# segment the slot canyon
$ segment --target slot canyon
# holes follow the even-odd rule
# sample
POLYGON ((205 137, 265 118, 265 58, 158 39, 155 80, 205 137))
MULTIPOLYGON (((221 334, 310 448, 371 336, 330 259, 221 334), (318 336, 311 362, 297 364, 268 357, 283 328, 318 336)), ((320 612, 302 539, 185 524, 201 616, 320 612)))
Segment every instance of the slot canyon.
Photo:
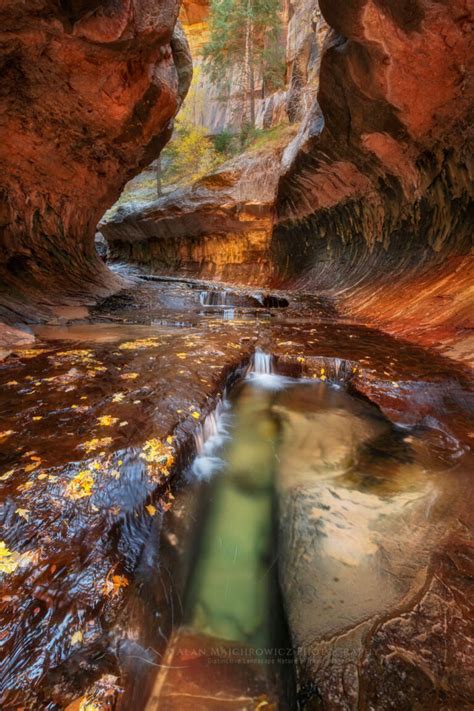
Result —
POLYGON ((0 0, 0 666, 0 709, 7 711, 290 711, 471 710, 474 706, 473 365, 473 7, 459 0, 0 0))

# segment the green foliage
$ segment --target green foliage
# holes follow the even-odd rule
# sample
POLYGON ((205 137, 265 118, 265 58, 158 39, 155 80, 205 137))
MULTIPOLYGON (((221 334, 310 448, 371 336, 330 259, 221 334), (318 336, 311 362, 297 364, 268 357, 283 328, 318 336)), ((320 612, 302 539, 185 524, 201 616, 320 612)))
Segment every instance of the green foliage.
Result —
POLYGON ((238 137, 232 132, 224 129, 223 131, 213 136, 213 141, 214 147, 217 152, 226 156, 231 156, 238 152, 239 148, 239 144, 238 137))
POLYGON ((188 121, 183 117, 177 117, 173 138, 162 153, 162 162, 163 168, 162 179, 164 184, 174 183, 189 182, 196 180, 214 169, 222 160, 214 147, 212 140, 206 134, 206 130, 188 121))
MULTIPOLYGON (((209 39, 203 49, 204 66, 213 83, 222 87, 229 81, 229 76, 237 68, 244 77, 243 94, 247 93, 247 101, 254 105, 254 81, 257 76, 261 76, 265 84, 271 89, 281 88, 284 81, 284 50, 281 39, 280 0, 211 0, 209 28, 209 39)), ((253 120, 254 112, 253 105, 250 113, 253 120)))
POLYGON ((262 58, 263 68, 263 79, 266 89, 270 91, 275 91, 284 89, 285 85, 285 49, 282 43, 276 42, 270 42, 264 49, 262 58))

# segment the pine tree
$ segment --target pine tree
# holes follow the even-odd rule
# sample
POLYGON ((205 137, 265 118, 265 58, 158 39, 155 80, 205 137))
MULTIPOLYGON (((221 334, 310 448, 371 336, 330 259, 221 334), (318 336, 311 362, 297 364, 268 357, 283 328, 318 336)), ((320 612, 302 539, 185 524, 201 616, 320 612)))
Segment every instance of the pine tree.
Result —
POLYGON ((255 126, 255 80, 259 76, 274 86, 282 77, 284 70, 283 48, 281 42, 280 0, 212 0, 210 11, 210 37, 203 49, 204 65, 213 83, 225 87, 235 69, 240 71, 244 108, 242 115, 242 125, 255 126))

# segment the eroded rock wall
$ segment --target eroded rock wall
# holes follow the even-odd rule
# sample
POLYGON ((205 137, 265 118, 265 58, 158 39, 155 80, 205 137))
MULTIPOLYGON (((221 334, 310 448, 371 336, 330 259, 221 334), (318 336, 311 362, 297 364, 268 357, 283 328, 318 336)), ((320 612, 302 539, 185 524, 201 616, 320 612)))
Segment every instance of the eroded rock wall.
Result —
POLYGON ((472 308, 472 260, 468 254, 472 244, 472 70, 472 18, 464 2, 441 3, 429 0, 401 4, 394 1, 359 0, 350 4, 322 0, 321 8, 333 29, 322 61, 318 100, 301 133, 287 150, 278 196, 278 225, 273 238, 273 260, 280 268, 280 278, 289 285, 322 290, 336 297, 343 313, 434 346, 444 341, 451 354, 464 359, 469 351, 469 313, 472 308))
POLYGON ((0 159, 3 171, 0 181, 1 319, 13 322, 47 314, 51 305, 74 299, 83 302, 117 289, 118 283, 95 254, 94 237, 96 226, 102 214, 118 197, 124 184, 157 154, 170 136, 173 116, 185 94, 191 77, 191 60, 183 33, 175 25, 178 13, 178 0, 119 0, 115 1, 85 0, 35 0, 29 4, 4 0, 0 1, 0 62, 3 80, 0 98, 0 159))
POLYGON ((110 258, 134 264, 154 273, 168 273, 219 279, 247 284, 261 284, 266 282, 273 269, 270 258, 270 248, 274 219, 274 202, 279 173, 282 147, 275 146, 272 150, 243 155, 224 164, 213 172, 191 185, 174 191, 146 205, 125 205, 118 208, 114 215, 101 224, 100 228, 108 243, 110 258))

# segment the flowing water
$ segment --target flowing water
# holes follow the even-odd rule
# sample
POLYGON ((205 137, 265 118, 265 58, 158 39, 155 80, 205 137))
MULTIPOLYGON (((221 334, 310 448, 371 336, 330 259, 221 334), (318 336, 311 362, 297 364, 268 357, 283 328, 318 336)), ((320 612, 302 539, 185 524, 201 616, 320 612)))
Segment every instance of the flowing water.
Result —
MULTIPOLYGON (((424 565, 451 516, 444 506, 434 513, 442 486, 436 462, 423 443, 393 425, 375 407, 346 393, 340 386, 277 375, 271 355, 257 349, 246 374, 204 422, 197 434, 198 454, 186 476, 186 484, 176 497, 179 508, 181 495, 185 511, 191 495, 200 512, 186 536, 194 541, 192 560, 183 561, 183 555, 175 552, 173 568, 187 567, 186 581, 180 592, 181 611, 174 621, 159 671, 145 672, 139 689, 147 688, 145 708, 172 711, 224 708, 295 708, 295 655, 310 657, 316 653, 308 639, 308 629, 314 629, 314 636, 323 636, 382 612, 400 598, 401 588, 408 589, 414 574, 405 568, 403 580, 398 577, 407 553, 424 565), (382 549, 392 549, 382 572, 375 562, 382 549), (290 618, 292 634, 288 632, 286 614, 290 618)), ((179 548, 183 522, 170 521, 164 525, 159 535, 179 548)))
POLYGON ((136 296, 120 295, 94 316, 94 322, 38 328, 39 344, 12 355, 0 367, 1 524, 0 707, 76 711, 81 703, 123 709, 254 708, 304 708, 308 678, 317 678, 322 663, 330 671, 358 663, 361 647, 376 619, 384 619, 423 587, 437 555, 469 523, 469 389, 464 372, 438 356, 369 329, 335 322, 323 302, 305 299, 286 309, 249 308, 247 291, 227 305, 203 305, 197 285, 166 282, 148 285, 136 296))

